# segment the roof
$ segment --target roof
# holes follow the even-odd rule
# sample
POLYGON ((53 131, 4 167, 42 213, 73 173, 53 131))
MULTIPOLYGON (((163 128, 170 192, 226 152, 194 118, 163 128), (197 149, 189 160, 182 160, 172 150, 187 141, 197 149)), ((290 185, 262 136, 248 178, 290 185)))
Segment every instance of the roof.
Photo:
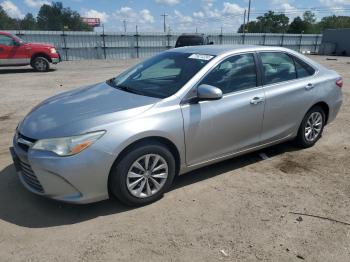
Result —
POLYGON ((228 53, 231 53, 243 51, 254 51, 275 50, 287 50, 286 48, 273 46, 271 47, 267 46, 249 45, 202 45, 200 46, 190 46, 177 48, 169 50, 171 52, 193 53, 212 55, 216 56, 228 53))

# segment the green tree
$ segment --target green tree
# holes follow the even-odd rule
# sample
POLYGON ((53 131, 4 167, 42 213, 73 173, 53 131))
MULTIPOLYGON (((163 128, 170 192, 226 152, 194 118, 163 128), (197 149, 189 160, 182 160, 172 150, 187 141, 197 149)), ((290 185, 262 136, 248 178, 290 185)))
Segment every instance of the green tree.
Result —
POLYGON ((286 32, 291 33, 298 34, 306 32, 306 31, 308 27, 308 23, 303 20, 298 16, 299 17, 294 18, 294 19, 289 26, 288 31, 286 32))
POLYGON ((303 21, 310 24, 315 24, 316 20, 316 16, 313 12, 309 11, 305 11, 303 15, 303 21))
POLYGON ((322 31, 325 29, 342 28, 350 28, 350 16, 338 16, 332 15, 334 16, 330 16, 324 17, 322 18, 319 24, 319 30, 322 31))
POLYGON ((30 13, 28 13, 20 22, 20 26, 21 30, 36 30, 37 28, 37 22, 33 15, 30 13))
POLYGON ((301 19, 299 16, 295 18, 294 19, 290 24, 287 32, 290 33, 294 33, 299 34, 304 33, 308 34, 317 33, 316 18, 315 14, 310 11, 305 11, 301 19))
MULTIPOLYGON (((268 33, 282 33, 287 31, 289 22, 289 18, 284 14, 276 14, 272 11, 269 11, 262 16, 256 17, 256 21, 252 21, 248 23, 245 27, 246 32, 253 33, 263 32, 268 33)), ((239 32, 243 32, 243 25, 241 25, 238 31, 239 32)))
POLYGON ((63 4, 60 2, 52 2, 51 6, 46 4, 42 5, 38 13, 37 19, 38 29, 43 30, 63 30, 64 28, 68 28, 68 30, 75 31, 92 31, 92 28, 86 24, 82 22, 81 17, 78 12, 74 11, 69 8, 63 7, 63 4))
POLYGON ((7 15, 7 14, 0 5, 0 30, 11 30, 18 29, 18 24, 17 24, 15 19, 13 19, 7 15))

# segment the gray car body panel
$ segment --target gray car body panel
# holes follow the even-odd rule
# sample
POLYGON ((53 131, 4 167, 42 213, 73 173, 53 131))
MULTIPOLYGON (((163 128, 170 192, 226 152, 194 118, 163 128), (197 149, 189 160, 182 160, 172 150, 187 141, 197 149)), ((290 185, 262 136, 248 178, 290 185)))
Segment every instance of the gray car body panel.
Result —
POLYGON ((114 162, 129 145, 146 138, 162 138, 168 140, 177 148, 180 160, 178 173, 182 174, 200 167, 293 138, 296 134, 303 117, 314 104, 324 101, 329 107, 328 123, 333 120, 338 112, 342 101, 340 88, 335 87, 335 80, 339 74, 329 70, 296 52, 284 48, 252 46, 199 46, 179 48, 167 51, 212 55, 216 56, 206 65, 174 95, 164 99, 160 99, 133 94, 113 88, 105 83, 98 84, 64 93, 48 99, 33 109, 24 119, 18 127, 18 131, 25 136, 36 139, 70 136, 100 130, 106 130, 105 134, 91 146, 77 155, 66 157, 61 157, 49 152, 29 149, 28 153, 22 151, 14 138, 14 149, 21 160, 31 165, 35 173, 45 189, 45 195, 51 198, 74 203, 88 203, 108 198, 108 182, 109 174, 114 162), (316 72, 313 76, 245 90, 224 95, 222 99, 214 101, 204 101, 194 104, 187 103, 187 98, 193 94, 197 84, 208 72, 224 59, 236 53, 271 51, 286 52, 303 60, 315 68, 316 72), (255 97, 263 97, 263 102, 253 106, 249 101, 255 97), (315 86, 312 90, 306 90, 305 86, 310 82, 315 86))

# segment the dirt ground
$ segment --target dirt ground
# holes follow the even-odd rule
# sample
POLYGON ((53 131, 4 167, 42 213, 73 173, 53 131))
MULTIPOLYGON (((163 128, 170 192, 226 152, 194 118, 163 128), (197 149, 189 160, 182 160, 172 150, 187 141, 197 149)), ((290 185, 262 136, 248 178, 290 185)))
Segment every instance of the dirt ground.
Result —
POLYGON ((326 127, 323 137, 315 147, 305 150, 299 150, 289 143, 262 150, 270 157, 264 161, 255 153, 229 160, 179 177, 170 191, 160 201, 148 206, 132 209, 123 207, 115 199, 82 206, 64 204, 41 198, 26 191, 17 178, 8 150, 17 123, 29 110, 43 99, 63 91, 80 86, 101 81, 109 78, 136 61, 97 61, 65 62, 55 66, 56 70, 46 73, 34 73, 29 68, 9 69, 0 69, 0 261, 187 261, 342 261, 350 261, 350 224, 350 220, 350 58, 339 58, 335 62, 322 57, 311 57, 342 74, 344 78, 344 101, 342 109, 335 122, 326 127), (292 212, 324 217, 329 219, 296 214, 292 212))

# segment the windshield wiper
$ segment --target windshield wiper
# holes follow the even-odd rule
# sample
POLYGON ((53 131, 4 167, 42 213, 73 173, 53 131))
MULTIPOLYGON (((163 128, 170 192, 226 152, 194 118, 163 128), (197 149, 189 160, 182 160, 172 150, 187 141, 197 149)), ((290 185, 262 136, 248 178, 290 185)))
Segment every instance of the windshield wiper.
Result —
POLYGON ((136 90, 130 87, 122 85, 116 85, 115 81, 114 83, 114 78, 111 79, 106 81, 107 83, 108 84, 115 88, 131 93, 137 94, 139 95, 143 95, 144 97, 145 93, 144 95, 143 93, 136 90))

